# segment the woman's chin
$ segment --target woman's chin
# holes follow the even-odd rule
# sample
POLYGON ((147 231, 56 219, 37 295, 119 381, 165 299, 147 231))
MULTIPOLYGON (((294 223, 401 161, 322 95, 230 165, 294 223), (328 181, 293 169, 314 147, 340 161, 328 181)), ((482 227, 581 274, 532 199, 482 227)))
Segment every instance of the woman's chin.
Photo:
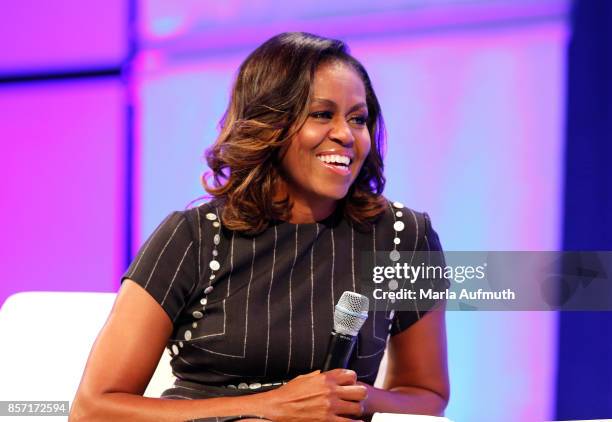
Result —
POLYGON ((326 190, 323 192, 319 192, 321 198, 325 198, 327 200, 339 201, 345 198, 348 192, 348 189, 328 189, 330 190, 326 190))

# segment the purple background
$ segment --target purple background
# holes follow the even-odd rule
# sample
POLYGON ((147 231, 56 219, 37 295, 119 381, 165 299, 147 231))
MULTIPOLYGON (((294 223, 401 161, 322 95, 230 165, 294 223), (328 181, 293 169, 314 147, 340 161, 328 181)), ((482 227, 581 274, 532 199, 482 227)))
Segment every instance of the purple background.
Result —
MULTIPOLYGON (((370 72, 388 127, 387 196, 418 210, 428 210, 447 250, 555 250, 561 247, 562 174, 568 4, 562 0, 394 1, 365 2, 181 1, 54 1, 53 7, 42 1, 28 0, 5 9, 0 27, 0 77, 0 135, 5 150, 2 156, 1 227, 5 240, 0 250, 0 304, 13 292, 32 290, 115 291, 132 254, 167 213, 181 208, 204 191, 199 184, 203 151, 215 139, 217 122, 226 107, 233 74, 250 50, 270 36, 285 30, 302 30, 344 39, 370 72), (138 10, 138 21, 129 21, 130 10, 138 10), (87 75, 93 68, 105 74, 94 78, 87 75)), ((553 419, 557 329, 556 313, 448 313, 448 327, 452 398, 446 415, 457 421, 532 421, 553 419)))

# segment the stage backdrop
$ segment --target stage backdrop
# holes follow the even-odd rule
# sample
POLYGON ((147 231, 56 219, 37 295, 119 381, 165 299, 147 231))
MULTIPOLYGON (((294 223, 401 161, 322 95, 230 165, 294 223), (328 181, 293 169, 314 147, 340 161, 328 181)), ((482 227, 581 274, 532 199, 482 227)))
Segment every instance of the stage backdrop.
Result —
MULTIPOLYGON (((11 293, 24 290, 116 290, 129 257, 170 210, 181 209, 203 192, 198 178, 205 169, 200 156, 216 137, 216 125, 227 103, 231 81, 238 65, 255 46, 278 32, 302 30, 345 39, 369 70, 388 125, 387 196, 416 209, 429 212, 446 250, 543 250, 560 248, 564 86, 568 4, 566 0, 392 0, 230 1, 109 0, 88 2, 24 0, 4 9, 0 22, 0 135, 5 152, 0 160, 2 215, 0 229, 7 240, 0 250, 0 303, 11 293), (130 38, 142 48, 133 62, 128 59, 130 38), (128 28, 129 5, 140 14, 135 26, 128 28), (127 131, 131 109, 136 115, 134 131, 127 131), (133 72, 120 79, 122 68, 133 72)), ((448 416, 458 421, 553 420, 557 321, 556 313, 488 313, 448 313, 449 352, 452 390, 448 416)))

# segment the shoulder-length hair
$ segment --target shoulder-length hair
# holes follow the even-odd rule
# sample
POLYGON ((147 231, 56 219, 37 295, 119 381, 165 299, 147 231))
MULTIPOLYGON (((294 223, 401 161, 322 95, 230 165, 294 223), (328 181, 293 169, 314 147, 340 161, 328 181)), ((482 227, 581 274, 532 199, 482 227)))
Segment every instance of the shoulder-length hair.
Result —
POLYGON ((275 188, 280 176, 280 152, 291 140, 307 119, 315 71, 323 63, 338 61, 351 66, 361 78, 365 87, 368 118, 366 123, 371 139, 370 151, 356 179, 340 205, 346 218, 358 226, 369 226, 384 210, 387 202, 382 195, 385 184, 382 158, 385 139, 385 129, 380 107, 369 77, 363 65, 349 54, 348 48, 344 42, 305 33, 282 33, 270 39, 253 51, 241 65, 232 90, 229 106, 220 122, 220 133, 213 146, 206 151, 205 158, 211 170, 202 177, 204 188, 213 198, 222 200, 224 205, 221 218, 226 228, 255 235, 264 230, 272 220, 289 220, 292 204, 290 198, 275 198, 275 188))

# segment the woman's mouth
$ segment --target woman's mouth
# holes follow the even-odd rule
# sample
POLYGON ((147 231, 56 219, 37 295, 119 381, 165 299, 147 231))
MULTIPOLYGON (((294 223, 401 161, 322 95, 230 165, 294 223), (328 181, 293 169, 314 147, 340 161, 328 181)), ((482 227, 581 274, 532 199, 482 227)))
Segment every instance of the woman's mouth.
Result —
POLYGON ((344 155, 332 154, 322 154, 315 157, 321 162, 323 166, 336 173, 337 174, 344 176, 350 175, 350 165, 352 161, 350 157, 344 155))

